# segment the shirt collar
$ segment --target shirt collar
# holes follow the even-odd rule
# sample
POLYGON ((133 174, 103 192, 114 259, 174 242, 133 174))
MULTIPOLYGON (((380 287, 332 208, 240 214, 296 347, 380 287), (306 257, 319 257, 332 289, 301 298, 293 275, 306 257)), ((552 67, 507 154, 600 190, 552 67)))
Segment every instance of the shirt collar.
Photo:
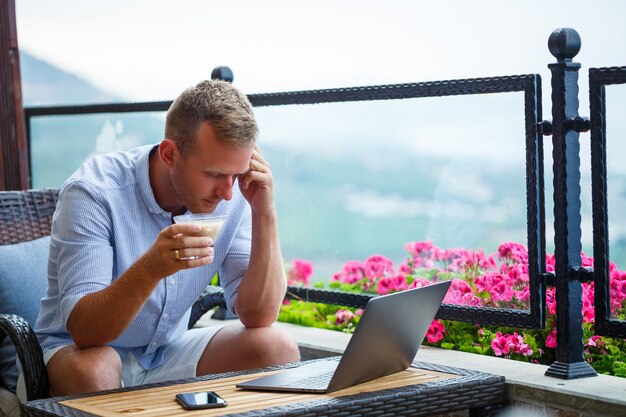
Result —
POLYGON ((159 145, 155 145, 151 147, 147 146, 145 152, 137 158, 136 169, 136 177, 140 192, 149 212, 155 214, 168 213, 160 207, 156 200, 150 183, 149 170, 149 160, 151 155, 155 152, 159 145))

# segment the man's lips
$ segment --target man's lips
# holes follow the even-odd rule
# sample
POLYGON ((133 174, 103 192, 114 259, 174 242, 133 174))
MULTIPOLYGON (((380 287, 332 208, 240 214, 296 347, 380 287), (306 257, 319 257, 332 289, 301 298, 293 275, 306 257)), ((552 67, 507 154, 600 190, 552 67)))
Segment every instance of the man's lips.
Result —
POLYGON ((204 202, 211 206, 217 206, 215 205, 219 204, 220 200, 214 200, 204 199, 204 202))

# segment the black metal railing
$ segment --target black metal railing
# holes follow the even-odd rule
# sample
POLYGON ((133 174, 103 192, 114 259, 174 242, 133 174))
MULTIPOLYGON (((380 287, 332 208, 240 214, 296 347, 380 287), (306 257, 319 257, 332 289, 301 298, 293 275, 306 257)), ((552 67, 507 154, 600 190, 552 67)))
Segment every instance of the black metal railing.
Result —
MULTIPOLYGON (((447 304, 442 306, 437 315, 438 318, 491 325, 501 325, 531 328, 543 327, 545 323, 545 288, 543 281, 545 270, 545 227, 543 169, 543 150, 542 135, 538 128, 541 120, 541 80, 538 74, 466 79, 416 83, 333 89, 250 95, 249 100, 255 107, 301 104, 314 104, 336 102, 386 100, 482 94, 493 93, 524 92, 527 207, 527 224, 530 298, 530 310, 522 310, 495 308, 480 308, 447 304)), ((294 288, 290 291, 295 297, 307 296, 300 290, 294 288)), ((309 298, 315 293, 311 291, 305 291, 309 298)))
MULTIPOLYGON (((254 94, 247 96, 254 107, 340 102, 387 100, 496 93, 524 92, 526 155, 527 225, 529 264, 530 310, 524 310, 489 308, 477 308, 468 306, 444 305, 437 316, 443 319, 467 321, 488 325, 502 325, 531 328, 545 326, 545 288, 542 280, 545 270, 545 223, 543 187, 543 151, 542 136, 538 129, 541 119, 541 82, 539 74, 509 76, 389 85, 262 94, 254 94)), ((95 113, 143 112, 168 110, 171 101, 155 102, 107 104, 31 108, 25 109, 27 127, 32 116, 71 115, 95 113)))
POLYGON ((626 84, 626 67, 615 67, 611 68, 590 68, 589 73, 589 95, 590 109, 592 192, 594 264, 595 330, 597 334, 611 336, 626 337, 626 322, 612 319, 610 306, 611 296, 610 292, 609 247, 607 167, 606 146, 607 133, 606 126, 606 108, 605 85, 611 85, 626 84))
MULTIPOLYGON (((595 284, 596 334, 626 337, 626 323, 611 319, 610 314, 607 195, 606 174, 604 85, 626 83, 626 68, 602 68, 590 70, 591 120, 578 116, 578 72, 580 65, 571 61, 580 49, 580 38, 574 29, 557 29, 549 38, 549 49, 558 61, 549 65, 552 75, 552 121, 542 120, 541 77, 537 74, 416 83, 248 95, 254 107, 357 101, 388 100, 495 93, 524 92, 527 211, 527 235, 529 270, 530 310, 519 310, 463 306, 444 304, 437 314, 437 318, 489 325, 502 325, 514 327, 540 328, 545 326, 545 306, 546 286, 555 286, 557 299, 557 361, 547 371, 547 375, 567 379, 596 375, 595 371, 583 359, 581 284, 593 280, 595 284), (588 130, 591 125, 593 192, 594 241, 595 270, 581 268, 580 158, 579 132, 588 130), (551 135, 553 147, 555 255, 555 273, 546 273, 546 248, 543 143, 543 135, 551 135)), ((55 115, 166 111, 172 101, 103 104, 78 106, 34 107, 25 109, 27 137, 30 144, 30 122, 33 117, 55 115)), ((371 296, 313 289, 289 287, 289 297, 363 308, 371 296)), ((217 67, 211 77, 232 81, 232 72, 226 67, 217 67)))

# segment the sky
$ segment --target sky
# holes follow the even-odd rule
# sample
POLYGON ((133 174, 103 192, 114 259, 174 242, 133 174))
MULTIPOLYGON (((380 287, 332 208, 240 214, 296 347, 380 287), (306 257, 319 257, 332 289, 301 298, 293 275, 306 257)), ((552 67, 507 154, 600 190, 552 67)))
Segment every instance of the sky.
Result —
MULTIPOLYGON (((160 0, 16 0, 19 46, 36 56, 77 75, 106 91, 129 101, 168 100, 185 88, 209 76, 214 67, 227 64, 234 72, 236 85, 247 93, 258 93, 534 73, 539 73, 547 84, 550 76, 547 64, 554 61, 547 48, 547 39, 554 28, 575 27, 582 39, 582 48, 575 60, 583 64, 582 72, 590 67, 626 65, 626 24, 626 2, 619 0, 584 1, 580 0, 474 1, 451 0, 445 1, 360 0, 299 2, 275 0, 254 1, 160 0)), ((586 77, 581 77, 581 91, 586 91, 586 77)))
MULTIPOLYGON (((550 72, 547 65, 556 61, 546 46, 549 36, 557 28, 572 27, 582 36, 582 50, 573 60, 582 64, 580 75, 580 115, 588 115, 587 72, 590 67, 626 66, 626 0, 517 0, 431 1, 376 0, 319 0, 307 2, 284 0, 244 1, 172 0, 15 0, 19 48, 84 79, 108 93, 129 101, 172 100, 184 89, 209 76, 214 67, 227 64, 235 74, 234 84, 247 94, 537 73, 542 77, 544 118, 550 119, 550 72)), ((480 97, 446 99, 442 112, 427 113, 437 107, 436 98, 418 107, 388 105, 384 119, 374 103, 355 104, 343 109, 343 104, 289 108, 256 110, 263 134, 286 143, 319 144, 320 133, 334 145, 355 135, 372 143, 391 132, 398 141, 397 149, 419 148, 415 152, 446 153, 453 149, 465 152, 497 152, 497 143, 503 154, 523 156, 523 151, 512 152, 502 138, 512 138, 514 146, 523 146, 523 119, 520 96, 514 104, 496 101, 484 108, 480 97), (466 119, 478 123, 477 127, 467 124, 466 119)), ((609 168, 621 168, 626 146, 624 123, 611 123, 626 113, 626 85, 607 92, 609 128, 620 133, 608 139, 624 152, 609 152, 609 168)), ((584 192, 590 194, 588 162, 584 162, 584 192)), ((583 158, 588 160, 588 143, 581 146, 583 158)))

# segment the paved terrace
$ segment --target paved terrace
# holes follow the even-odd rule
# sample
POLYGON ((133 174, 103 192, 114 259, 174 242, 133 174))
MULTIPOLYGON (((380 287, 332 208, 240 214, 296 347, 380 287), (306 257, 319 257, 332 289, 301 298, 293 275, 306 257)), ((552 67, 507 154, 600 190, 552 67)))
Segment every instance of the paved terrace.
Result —
MULTIPOLYGON (((534 417, 538 416, 573 417, 604 416, 626 417, 626 378, 621 378, 602 375, 595 377, 571 380, 563 380, 544 376, 547 366, 526 363, 499 358, 429 347, 422 347, 415 358, 420 361, 480 371, 505 376, 509 395, 513 405, 502 413, 502 417, 534 417)), ((303 359, 310 359, 341 354, 352 335, 329 330, 305 327, 286 323, 276 323, 295 337, 300 347, 303 359)), ((198 326, 210 326, 224 323, 224 321, 212 319, 210 311, 198 321, 198 326)))

